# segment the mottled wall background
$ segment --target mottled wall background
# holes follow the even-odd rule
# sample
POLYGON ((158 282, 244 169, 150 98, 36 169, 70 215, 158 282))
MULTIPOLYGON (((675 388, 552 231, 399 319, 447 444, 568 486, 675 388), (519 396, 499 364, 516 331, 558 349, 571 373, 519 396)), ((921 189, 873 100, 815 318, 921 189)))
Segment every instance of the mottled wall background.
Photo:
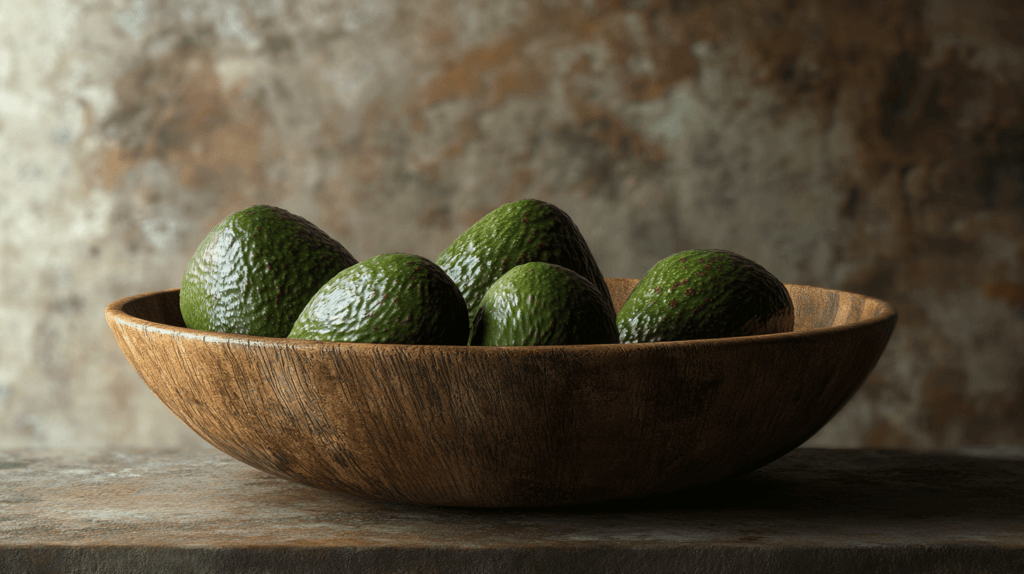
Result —
POLYGON ((532 196, 560 205, 575 218, 607 276, 639 277, 658 259, 680 250, 702 246, 731 249, 761 262, 784 281, 851 290, 889 300, 901 314, 896 332, 875 372, 848 406, 810 442, 816 446, 941 447, 1024 443, 1024 4, 1016 1, 708 0, 0 0, 0 447, 201 446, 202 442, 155 399, 123 358, 103 319, 104 305, 123 296, 178 286, 186 262, 209 229, 232 211, 258 203, 276 204, 312 220, 362 259, 394 250, 434 257, 478 217, 505 202, 532 196))

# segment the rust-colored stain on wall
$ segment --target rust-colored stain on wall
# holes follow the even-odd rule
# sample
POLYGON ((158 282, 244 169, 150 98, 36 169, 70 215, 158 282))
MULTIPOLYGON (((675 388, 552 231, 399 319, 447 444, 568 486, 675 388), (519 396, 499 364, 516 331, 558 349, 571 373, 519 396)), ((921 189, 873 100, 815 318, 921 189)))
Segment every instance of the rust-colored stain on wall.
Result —
MULTIPOLYGON (((783 280, 865 293, 894 303, 901 318, 888 350, 858 396, 811 441, 811 445, 925 448, 1024 442, 1024 102, 1024 6, 1010 0, 865 2, 812 0, 564 0, 298 1, 282 5, 228 1, 206 9, 139 4, 133 8, 72 0, 81 17, 35 40, 61 54, 61 64, 40 52, 0 41, 0 86, 15 104, 0 112, 0 138, 10 159, 0 172, 12 191, 3 204, 3 289, 0 304, 18 343, 0 352, 8 373, 0 379, 0 444, 197 444, 143 388, 114 345, 96 309, 123 295, 176 286, 185 263, 210 227, 231 212, 258 202, 279 205, 315 221, 362 259, 392 250, 434 257, 464 229, 500 204, 529 196, 551 201, 572 214, 606 275, 638 277, 663 256, 696 246, 731 249, 761 262, 783 280), (22 213, 33 213, 35 227, 11 223, 22 213), (59 239, 56 230, 74 230, 73 240, 59 239)), ((1 37, 28 24, 4 20, 1 37)))
POLYGON ((166 164, 183 187, 197 190, 213 188, 213 193, 236 189, 246 184, 265 188, 264 161, 269 158, 260 156, 262 128, 269 120, 258 101, 243 97, 237 88, 226 90, 216 71, 209 37, 185 37, 166 55, 142 63, 117 80, 114 86, 119 108, 106 118, 101 128, 112 141, 112 147, 105 152, 107 158, 114 156, 116 160, 105 159, 100 175, 108 186, 118 179, 113 172, 147 159, 156 159, 166 164))

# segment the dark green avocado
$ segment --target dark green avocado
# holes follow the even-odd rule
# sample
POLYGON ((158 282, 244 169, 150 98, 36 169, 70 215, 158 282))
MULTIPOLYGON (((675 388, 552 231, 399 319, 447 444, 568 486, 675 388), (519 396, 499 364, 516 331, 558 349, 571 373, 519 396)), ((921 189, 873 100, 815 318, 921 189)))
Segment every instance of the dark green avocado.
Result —
POLYGON ((207 331, 276 337, 285 337, 310 298, 323 284, 340 271, 356 263, 355 259, 343 246, 307 220, 278 207, 258 205, 231 214, 211 230, 187 264, 180 292, 180 307, 186 327, 207 331))
POLYGON ((566 213, 554 205, 534 199, 526 199, 503 205, 486 215, 469 228, 438 256, 437 263, 457 285, 465 298, 470 318, 475 317, 485 292, 497 280, 517 265, 536 261, 556 264, 574 271, 592 283, 599 293, 611 305, 611 297, 603 276, 587 244, 576 225, 566 213))
POLYGON ((471 345, 504 346, 610 344, 618 342, 614 309, 603 293, 597 290, 592 283, 575 272, 562 266, 543 262, 532 262, 514 267, 491 285, 482 298, 473 326, 471 345))
POLYGON ((434 345, 465 345, 468 338, 469 326, 465 302, 455 283, 435 263, 416 255, 394 253, 376 256, 345 269, 327 282, 310 300, 296 321, 288 337, 324 341, 434 345))
POLYGON ((786 288, 777 278, 757 263, 730 251, 718 250, 688 250, 663 259, 653 266, 639 282, 617 315, 617 326, 621 343, 630 343, 707 339, 786 332, 794 328, 794 306, 786 288))

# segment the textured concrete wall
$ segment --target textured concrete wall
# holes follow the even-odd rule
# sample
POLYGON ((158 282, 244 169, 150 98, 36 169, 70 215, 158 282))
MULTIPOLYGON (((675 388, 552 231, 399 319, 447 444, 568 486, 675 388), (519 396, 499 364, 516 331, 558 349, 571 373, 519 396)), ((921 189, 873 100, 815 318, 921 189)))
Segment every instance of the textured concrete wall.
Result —
POLYGON ((863 390, 811 443, 820 446, 942 447, 1024 442, 1024 10, 1018 1, 608 0, 0 0, 0 447, 84 445, 198 446, 201 441, 163 409, 123 358, 102 318, 103 306, 121 296, 178 286, 186 262, 207 231, 227 214, 256 203, 276 204, 312 220, 360 258, 401 250, 432 258, 478 217, 507 201, 533 196, 560 205, 575 217, 606 275, 639 277, 659 258, 690 247, 724 247, 758 260, 784 281, 845 289, 880 297, 896 305, 901 318, 889 348, 863 390))

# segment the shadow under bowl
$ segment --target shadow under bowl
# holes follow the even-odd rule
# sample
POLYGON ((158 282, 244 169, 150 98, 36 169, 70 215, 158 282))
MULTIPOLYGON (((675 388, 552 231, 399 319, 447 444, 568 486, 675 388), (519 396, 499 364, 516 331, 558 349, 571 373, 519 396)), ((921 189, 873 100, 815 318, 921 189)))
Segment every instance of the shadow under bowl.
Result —
MULTIPOLYGON (((812 436, 850 399, 875 366, 896 326, 897 314, 885 301, 851 293, 800 285, 787 285, 796 309, 794 332, 708 340, 630 344, 522 347, 469 347, 333 343, 198 331, 183 326, 177 288, 124 298, 108 305, 105 317, 127 359, 158 398, 182 421, 216 448, 262 471, 314 487, 382 500, 443 506, 488 507, 533 507, 580 504, 644 497, 704 485, 754 470, 791 451, 812 436)), ((607 279, 618 311, 638 281, 634 279, 607 279)))

